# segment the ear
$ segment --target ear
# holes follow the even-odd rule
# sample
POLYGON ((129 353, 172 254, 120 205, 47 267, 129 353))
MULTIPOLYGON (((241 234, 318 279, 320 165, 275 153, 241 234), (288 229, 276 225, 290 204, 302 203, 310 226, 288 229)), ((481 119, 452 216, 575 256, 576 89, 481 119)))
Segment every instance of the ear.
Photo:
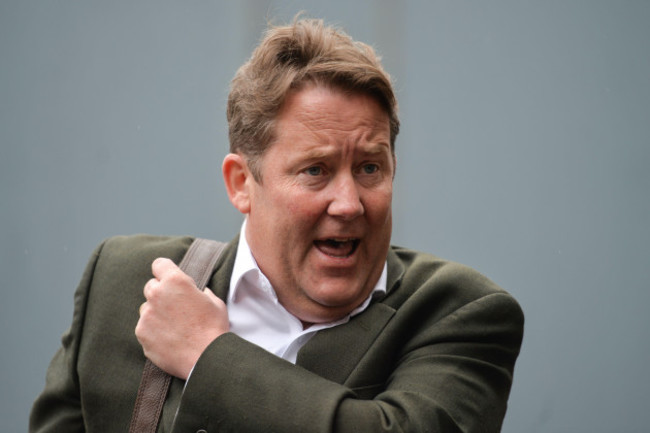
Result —
POLYGON ((240 154, 229 153, 224 159, 222 166, 222 172, 227 193, 231 202, 235 208, 244 214, 249 213, 251 205, 250 200, 251 191, 250 190, 250 185, 254 180, 245 160, 240 154))

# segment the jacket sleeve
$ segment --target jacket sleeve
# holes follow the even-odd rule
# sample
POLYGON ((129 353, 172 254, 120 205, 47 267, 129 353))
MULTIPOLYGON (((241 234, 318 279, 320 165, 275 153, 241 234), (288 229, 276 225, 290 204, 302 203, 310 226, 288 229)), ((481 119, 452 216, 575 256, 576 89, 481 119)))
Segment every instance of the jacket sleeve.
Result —
POLYGON ((372 398, 363 399, 359 390, 329 381, 300 367, 277 358, 232 334, 226 334, 216 339, 203 354, 186 386, 173 431, 197 431, 256 432, 260 431, 291 432, 499 432, 505 412, 515 361, 519 351, 523 330, 523 313, 514 299, 505 292, 495 292, 468 302, 431 321, 412 323, 412 334, 402 346, 389 376, 372 398))
POLYGON ((47 371, 45 388, 35 401, 32 408, 29 421, 29 431, 33 433, 60 432, 85 432, 80 399, 79 380, 76 369, 80 341, 86 309, 89 289, 91 285, 95 268, 103 243, 95 249, 90 258, 74 296, 74 313, 71 326, 62 337, 62 345, 53 358, 47 371))

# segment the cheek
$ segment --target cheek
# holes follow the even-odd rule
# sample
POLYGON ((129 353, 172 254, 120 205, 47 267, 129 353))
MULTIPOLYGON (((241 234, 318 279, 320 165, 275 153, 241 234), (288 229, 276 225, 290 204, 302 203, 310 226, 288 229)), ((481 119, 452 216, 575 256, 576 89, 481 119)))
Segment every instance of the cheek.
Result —
POLYGON ((372 222, 380 224, 386 222, 390 222, 392 205, 392 189, 388 188, 386 190, 374 192, 374 193, 367 196, 364 204, 367 212, 367 216, 372 222))
POLYGON ((286 211, 290 214, 296 225, 300 226, 313 224, 313 222, 319 218, 326 209, 327 204, 313 195, 311 194, 294 194, 286 204, 286 211))

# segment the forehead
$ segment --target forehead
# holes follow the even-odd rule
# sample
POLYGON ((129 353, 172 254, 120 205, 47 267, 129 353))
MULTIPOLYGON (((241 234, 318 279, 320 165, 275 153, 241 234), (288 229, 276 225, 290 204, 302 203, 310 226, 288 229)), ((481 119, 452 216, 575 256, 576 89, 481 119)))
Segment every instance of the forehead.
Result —
POLYGON ((372 97, 362 93, 346 92, 336 88, 314 85, 310 85, 288 94, 282 107, 275 120, 275 144, 284 142, 288 140, 294 140, 301 143, 324 144, 340 144, 348 142, 354 142, 358 144, 387 146, 390 150, 390 123, 388 115, 380 104, 372 97))

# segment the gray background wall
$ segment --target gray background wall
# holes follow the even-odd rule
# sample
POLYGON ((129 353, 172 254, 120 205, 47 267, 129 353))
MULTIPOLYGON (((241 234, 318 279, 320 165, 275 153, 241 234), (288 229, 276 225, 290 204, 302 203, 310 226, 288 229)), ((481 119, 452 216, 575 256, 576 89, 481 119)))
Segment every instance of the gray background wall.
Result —
POLYGON ((0 1, 0 297, 0 432, 25 431, 30 404, 42 387, 46 367, 72 317, 72 294, 91 249, 106 236, 139 232, 198 235, 227 240, 239 229, 240 217, 226 201, 219 170, 227 145, 224 109, 230 77, 251 52, 269 16, 285 22, 301 9, 344 27, 353 37, 372 43, 384 56, 385 65, 395 78, 404 126, 398 141, 394 242, 472 265, 516 295, 527 315, 526 333, 503 432, 648 432, 650 337, 648 270, 650 266, 650 174, 650 3, 642 1, 317 1, 298 2, 0 1))

